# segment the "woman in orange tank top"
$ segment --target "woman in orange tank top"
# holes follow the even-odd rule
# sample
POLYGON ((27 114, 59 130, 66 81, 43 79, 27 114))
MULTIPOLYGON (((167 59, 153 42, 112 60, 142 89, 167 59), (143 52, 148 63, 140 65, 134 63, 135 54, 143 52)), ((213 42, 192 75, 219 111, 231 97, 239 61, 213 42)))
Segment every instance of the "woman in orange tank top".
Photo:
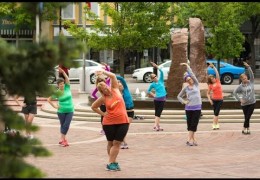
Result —
POLYGON ((108 142, 107 147, 107 151, 109 158, 108 165, 107 163, 106 169, 110 171, 116 171, 121 170, 118 163, 116 159, 119 153, 121 143, 124 139, 128 131, 129 126, 129 122, 125 105, 123 97, 120 91, 117 79, 115 74, 111 72, 101 70, 96 72, 97 77, 103 74, 111 79, 111 85, 109 86, 104 82, 100 82, 97 84, 97 88, 101 95, 91 106, 92 110, 102 116, 104 116, 102 124, 108 142), (101 111, 100 108, 101 104, 105 104, 106 108, 106 112, 101 111))
POLYGON ((215 78, 213 75, 209 75, 208 78, 208 87, 207 96, 210 103, 213 107, 214 113, 214 117, 212 127, 213 130, 219 129, 219 118, 218 118, 221 107, 223 103, 223 95, 222 86, 220 81, 220 77, 218 72, 214 65, 211 63, 210 62, 209 66, 214 69, 216 76, 215 78))

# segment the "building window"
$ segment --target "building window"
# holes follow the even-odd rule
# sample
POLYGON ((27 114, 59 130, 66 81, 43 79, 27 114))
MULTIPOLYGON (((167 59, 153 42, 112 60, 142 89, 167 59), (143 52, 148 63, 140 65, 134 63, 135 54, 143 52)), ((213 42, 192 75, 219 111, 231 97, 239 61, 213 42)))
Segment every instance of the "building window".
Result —
POLYGON ((99 14, 99 6, 98 2, 91 2, 91 11, 97 15, 99 17, 100 17, 99 14))
POLYGON ((62 19, 75 19, 75 4, 73 3, 70 4, 66 6, 68 7, 63 8, 62 11, 62 19))

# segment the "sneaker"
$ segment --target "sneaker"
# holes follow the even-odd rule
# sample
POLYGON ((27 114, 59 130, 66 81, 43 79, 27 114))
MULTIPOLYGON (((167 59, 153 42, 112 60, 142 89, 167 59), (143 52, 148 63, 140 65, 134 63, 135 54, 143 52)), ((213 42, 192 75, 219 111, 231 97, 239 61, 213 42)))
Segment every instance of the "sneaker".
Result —
POLYGON ((249 129, 247 129, 247 134, 251 134, 249 129))
POLYGON ((216 129, 216 124, 212 124, 212 130, 216 130, 217 128, 216 129))
POLYGON ((103 129, 100 131, 100 135, 105 135, 105 133, 103 129))
POLYGON ((63 147, 69 146, 68 142, 66 141, 68 140, 63 140, 65 141, 62 141, 60 145, 63 147))
POLYGON ((128 149, 128 147, 127 143, 123 143, 122 141, 121 146, 120 148, 123 149, 128 149))
POLYGON ((121 171, 121 169, 118 163, 119 162, 116 162, 114 163, 117 169, 117 171, 121 171))
POLYGON ((120 146, 121 149, 124 149, 124 143, 122 142, 120 146))
POLYGON ((247 133, 247 131, 246 130, 242 130, 242 134, 246 135, 247 133))
POLYGON ((193 142, 193 146, 198 146, 197 142, 193 142))
POLYGON ((215 128, 217 129, 221 128, 220 127, 219 123, 215 125, 215 128))
POLYGON ((106 170, 109 171, 117 171, 119 166, 118 167, 116 163, 111 163, 106 165, 106 170))
POLYGON ((159 131, 163 131, 163 127, 162 129, 160 126, 158 127, 159 131))
POLYGON ((155 126, 153 128, 154 131, 159 131, 159 128, 155 126))
POLYGON ((188 141, 186 143, 187 146, 193 146, 193 144, 188 141))

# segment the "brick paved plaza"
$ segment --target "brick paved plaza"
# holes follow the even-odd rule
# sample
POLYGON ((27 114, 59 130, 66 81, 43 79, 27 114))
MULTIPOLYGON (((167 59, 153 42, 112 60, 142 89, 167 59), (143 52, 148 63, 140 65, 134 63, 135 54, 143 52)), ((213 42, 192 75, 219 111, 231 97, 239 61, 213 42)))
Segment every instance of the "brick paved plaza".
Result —
POLYGON ((52 119, 45 119, 36 117, 33 122, 38 125, 41 129, 34 135, 42 141, 43 145, 53 153, 52 157, 38 158, 30 157, 26 158, 27 162, 31 163, 45 172, 47 178, 260 178, 260 172, 258 168, 260 165, 260 123, 251 123, 251 135, 242 135, 241 131, 242 127, 242 123, 222 123, 220 129, 216 131, 211 130, 211 124, 203 123, 199 124, 198 128, 197 137, 199 146, 190 147, 185 145, 187 135, 186 124, 161 124, 165 131, 157 132, 152 131, 153 124, 149 123, 132 123, 127 136, 127 140, 130 148, 126 150, 121 150, 117 159, 123 171, 111 172, 105 170, 105 166, 108 160, 106 152, 106 141, 105 136, 99 134, 101 127, 100 123, 96 122, 78 121, 73 121, 68 136, 68 140, 71 146, 63 148, 58 145, 59 137, 59 124, 58 120, 52 119))

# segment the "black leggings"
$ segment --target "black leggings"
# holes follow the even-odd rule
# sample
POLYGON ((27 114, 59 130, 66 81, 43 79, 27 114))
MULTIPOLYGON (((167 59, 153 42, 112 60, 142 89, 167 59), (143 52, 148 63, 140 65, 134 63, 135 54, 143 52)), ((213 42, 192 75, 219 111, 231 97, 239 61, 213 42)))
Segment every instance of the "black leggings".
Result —
POLYGON ((190 131, 196 132, 197 130, 197 128, 199 121, 201 113, 201 110, 186 110, 187 122, 187 130, 190 131))
POLYGON ((156 117, 160 117, 162 112, 164 108, 165 101, 158 101, 154 100, 155 111, 155 115, 156 117))
POLYGON ((213 105, 214 115, 217 116, 219 115, 220 110, 223 103, 223 100, 211 100, 213 101, 213 105))
POLYGON ((241 106, 244 114, 244 128, 249 128, 250 126, 250 119, 252 114, 253 114, 255 107, 255 103, 253 104, 247 105, 245 106, 241 106))

